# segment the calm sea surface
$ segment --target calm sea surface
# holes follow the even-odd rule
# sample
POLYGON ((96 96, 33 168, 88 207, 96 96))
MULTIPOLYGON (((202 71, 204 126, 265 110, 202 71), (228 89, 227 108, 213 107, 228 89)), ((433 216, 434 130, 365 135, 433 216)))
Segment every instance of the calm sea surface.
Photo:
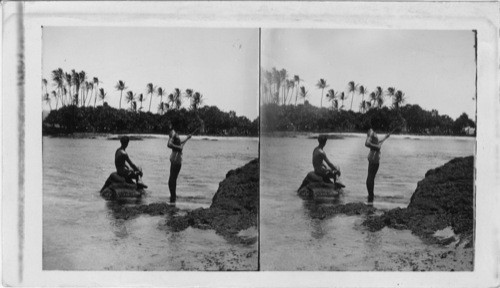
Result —
MULTIPOLYGON (((245 245, 230 244, 210 230, 189 229, 175 233, 163 227, 166 216, 142 216, 129 220, 121 220, 114 218, 109 203, 100 197, 99 191, 110 173, 114 171, 114 153, 120 145, 119 141, 100 138, 96 139, 72 139, 43 137, 43 269, 50 270, 182 270, 203 269, 202 264, 207 255, 217 253, 234 254, 255 251, 257 244, 245 245)), ((258 156, 258 140, 241 138, 233 139, 197 139, 193 138, 185 145, 184 162, 178 180, 178 207, 182 209, 194 209, 209 206, 219 184, 229 170, 239 167, 258 156)), ((169 200, 168 184, 170 151, 167 147, 167 138, 152 138, 139 141, 130 141, 127 150, 133 162, 144 169, 144 182, 149 186, 147 197, 143 200, 144 204, 169 200)))
MULTIPOLYGON (((317 145, 317 140, 305 137, 287 138, 261 137, 261 219, 260 224, 261 270, 380 270, 379 264, 385 259, 388 264, 392 260, 387 257, 402 251, 433 249, 440 249, 436 247, 428 247, 408 231, 398 231, 386 228, 377 232, 369 232, 361 224, 364 219, 360 216, 349 216, 341 215, 325 220, 312 219, 308 214, 323 205, 335 205, 339 203, 365 202, 367 195, 365 183, 368 164, 367 159, 368 149, 364 147, 365 135, 351 135, 341 139, 328 141, 324 150, 335 165, 340 165, 342 173, 341 181, 347 186, 337 203, 306 201, 298 197, 296 192, 306 174, 312 170, 312 151, 317 145)), ((475 138, 411 137, 394 135, 383 144, 380 167, 375 182, 375 208, 388 209, 407 206, 413 192, 428 170, 444 164, 455 157, 475 155, 475 138)))

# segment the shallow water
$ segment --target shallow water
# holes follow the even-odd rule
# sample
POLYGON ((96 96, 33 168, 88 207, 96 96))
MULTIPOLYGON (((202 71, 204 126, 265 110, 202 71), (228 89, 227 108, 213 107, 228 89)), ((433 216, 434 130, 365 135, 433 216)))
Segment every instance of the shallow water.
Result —
MULTIPOLYGON (((142 216, 129 220, 118 220, 113 215, 110 203, 100 198, 99 191, 110 173, 114 171, 114 152, 120 146, 118 141, 102 139, 72 139, 43 137, 43 269, 48 270, 205 270, 232 269, 252 270, 257 268, 256 248, 258 244, 244 245, 230 243, 210 230, 189 229, 179 232, 172 232, 163 226, 168 216, 142 216), (250 257, 244 261, 239 261, 241 255, 250 257)), ((178 208, 183 209, 194 209, 200 207, 209 207, 213 196, 228 171, 239 167, 258 156, 258 139, 227 139, 221 138, 212 140, 192 139, 185 146, 184 162, 178 180, 178 208)), ((145 183, 149 186, 147 195, 141 203, 145 204, 169 200, 168 183, 169 168, 167 140, 163 138, 153 138, 140 141, 131 141, 127 150, 133 162, 143 168, 145 183)))
MULTIPOLYGON (((307 172, 312 170, 311 158, 313 149, 317 146, 317 140, 304 137, 284 138, 262 137, 261 144, 261 172, 261 216, 260 220, 261 262, 261 270, 407 270, 406 266, 381 265, 383 263, 391 263, 391 259, 404 252, 420 253, 441 251, 441 247, 427 245, 408 231, 400 231, 387 228, 377 232, 370 232, 362 226, 363 216, 350 216, 340 215, 322 220, 310 218, 310 213, 322 206, 353 202, 365 202, 367 195, 365 183, 367 172, 367 159, 368 149, 364 147, 365 135, 352 135, 340 140, 328 140, 324 151, 335 165, 340 165, 342 173, 342 181, 346 186, 342 195, 337 200, 305 201, 298 197, 296 192, 307 172)), ((444 164, 455 157, 474 155, 474 138, 413 137, 393 136, 383 146, 380 166, 375 183, 375 201, 374 206, 380 209, 388 209, 407 206, 418 182, 423 179, 428 170, 444 164)))

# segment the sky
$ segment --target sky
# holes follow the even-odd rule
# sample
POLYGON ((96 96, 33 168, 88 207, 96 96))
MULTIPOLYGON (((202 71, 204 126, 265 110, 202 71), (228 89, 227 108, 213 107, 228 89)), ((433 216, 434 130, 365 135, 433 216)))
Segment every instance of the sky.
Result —
MULTIPOLYGON (((308 101, 313 105, 320 106, 321 92, 315 85, 321 77, 329 86, 324 93, 329 89, 347 92, 347 82, 352 81, 368 88, 370 92, 380 85, 384 90, 391 86, 404 92, 407 104, 417 104, 426 110, 437 109, 440 115, 446 114, 454 119, 464 112, 474 119, 476 109, 475 96, 475 64, 474 35, 473 31, 401 30, 374 30, 304 29, 262 29, 261 66, 269 71, 272 67, 287 69, 290 78, 297 74, 305 82, 301 82, 309 92, 308 101)), ((355 95, 353 101, 353 110, 358 111, 361 96, 355 95)), ((351 105, 351 96, 343 103, 348 109, 351 105)), ((323 106, 332 105, 324 97, 323 106)), ((391 105, 387 98, 386 104, 391 105)))
MULTIPOLYGON (((120 92, 113 88, 120 79, 129 88, 123 91, 122 108, 129 108, 130 104, 125 101, 125 93, 130 90, 138 95, 142 93, 146 96, 146 85, 150 83, 163 88, 169 95, 176 87, 184 91, 188 88, 203 94, 203 105, 214 105, 227 112, 234 110, 238 116, 243 115, 253 120, 258 116, 259 82, 259 29, 190 28, 102 27, 43 27, 42 77, 49 81, 48 92, 55 89, 50 76, 53 69, 62 68, 65 72, 85 70, 89 81, 98 76, 100 82, 99 87, 104 89, 107 94, 106 100, 110 106, 119 108, 120 92)), ((151 111, 156 113, 160 98, 153 96, 151 107, 151 111)), ((150 99, 148 95, 147 101, 143 102, 144 110, 148 112, 150 99)), ((44 103, 43 110, 49 110, 48 104, 44 103)), ((189 107, 189 102, 185 101, 182 107, 189 107)))

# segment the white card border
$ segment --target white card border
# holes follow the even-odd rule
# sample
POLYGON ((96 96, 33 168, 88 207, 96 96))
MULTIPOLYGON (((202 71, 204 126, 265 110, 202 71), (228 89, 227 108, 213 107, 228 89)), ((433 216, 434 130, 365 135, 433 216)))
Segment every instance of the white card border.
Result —
POLYGON ((35 95, 26 97, 25 120, 25 210, 23 264, 23 283, 18 280, 18 239, 16 222, 17 216, 17 189, 18 150, 17 127, 17 98, 5 96, 16 94, 14 69, 16 50, 12 51, 12 38, 4 32, 13 30, 15 3, 3 3, 4 14, 2 110, 2 150, 3 172, 2 215, 3 285, 30 286, 158 286, 181 287, 192 286, 215 287, 392 287, 490 287, 498 285, 498 216, 498 197, 494 192, 499 191, 500 151, 498 47, 499 9, 498 2, 248 2, 33 2, 24 4, 26 79, 26 95, 35 95), (41 102, 39 96, 41 73, 41 26, 97 26, 102 25, 112 26, 199 27, 316 28, 455 30, 478 30, 478 75, 476 181, 476 215, 475 272, 208 272, 140 272, 132 271, 96 272, 42 271, 42 219, 41 102))

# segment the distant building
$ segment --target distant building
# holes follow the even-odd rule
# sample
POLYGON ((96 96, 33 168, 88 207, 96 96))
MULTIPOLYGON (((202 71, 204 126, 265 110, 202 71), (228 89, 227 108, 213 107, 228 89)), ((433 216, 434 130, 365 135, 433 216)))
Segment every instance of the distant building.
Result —
POLYGON ((474 135, 475 133, 475 128, 468 126, 466 127, 464 127, 463 130, 464 131, 466 135, 474 135))

